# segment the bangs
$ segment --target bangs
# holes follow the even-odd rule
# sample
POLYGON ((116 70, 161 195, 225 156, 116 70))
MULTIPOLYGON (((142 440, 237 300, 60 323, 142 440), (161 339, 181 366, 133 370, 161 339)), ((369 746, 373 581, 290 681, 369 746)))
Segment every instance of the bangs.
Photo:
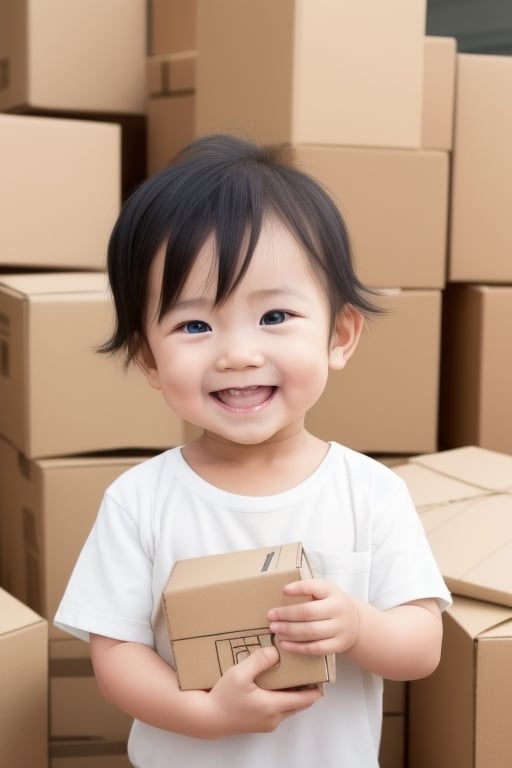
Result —
POLYGON ((193 204, 184 206, 183 215, 175 217, 175 224, 167 238, 159 313, 160 319, 177 301, 201 250, 208 240, 212 237, 216 271, 216 289, 215 304, 220 304, 228 298, 243 278, 249 266, 260 235, 267 208, 259 179, 247 173, 241 166, 235 173, 226 174, 226 178, 219 180, 218 187, 207 195, 198 195, 193 204))

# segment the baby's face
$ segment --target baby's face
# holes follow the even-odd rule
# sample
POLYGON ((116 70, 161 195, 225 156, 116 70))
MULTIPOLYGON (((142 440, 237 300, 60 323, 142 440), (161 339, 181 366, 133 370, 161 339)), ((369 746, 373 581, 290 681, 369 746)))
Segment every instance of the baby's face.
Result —
POLYGON ((248 269, 239 285, 224 302, 215 306, 217 268, 212 239, 207 241, 198 256, 176 304, 159 321, 158 312, 165 253, 159 253, 150 271, 146 325, 146 334, 151 353, 145 370, 150 383, 161 391, 171 409, 181 417, 226 441, 238 444, 252 445, 278 439, 291 430, 302 428, 306 412, 319 398, 325 387, 332 354, 330 347, 330 308, 324 290, 309 261, 290 232, 278 221, 266 221, 248 269))

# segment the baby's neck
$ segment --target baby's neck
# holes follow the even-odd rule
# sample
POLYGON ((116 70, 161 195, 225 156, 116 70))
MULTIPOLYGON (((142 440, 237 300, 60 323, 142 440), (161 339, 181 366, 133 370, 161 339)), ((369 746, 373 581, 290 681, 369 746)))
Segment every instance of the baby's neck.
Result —
POLYGON ((254 496, 273 495, 293 488, 310 476, 321 463, 327 452, 329 445, 305 431, 299 435, 277 442, 246 446, 238 446, 220 441, 205 435, 183 448, 183 456, 194 471, 209 483, 224 490, 241 495, 254 496))

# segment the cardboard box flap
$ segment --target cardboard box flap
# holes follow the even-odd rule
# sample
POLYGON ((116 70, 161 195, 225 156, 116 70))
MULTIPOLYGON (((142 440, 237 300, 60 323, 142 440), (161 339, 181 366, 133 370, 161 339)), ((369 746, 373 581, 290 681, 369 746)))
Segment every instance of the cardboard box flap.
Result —
POLYGON ((438 473, 433 470, 416 463, 414 458, 410 463, 393 467, 393 471, 404 479, 409 488, 415 505, 420 509, 441 504, 445 504, 456 501, 480 497, 482 493, 482 489, 453 477, 438 473))
POLYGON ((40 615, 35 612, 23 603, 4 590, 0 588, 0 635, 4 635, 11 632, 16 631, 23 627, 27 627, 35 624, 39 624, 44 621, 40 615))
POLYGON ((485 636, 503 636, 510 637, 512 633, 512 609, 494 604, 460 596, 454 596, 452 605, 446 611, 468 635, 474 639, 485 636))
POLYGON ((512 456, 474 446, 467 446, 432 454, 427 454, 415 457, 410 461, 414 463, 432 470, 438 474, 447 477, 472 485, 485 491, 512 491, 512 456))
POLYGON ((469 446, 455 449, 413 457, 409 463, 391 468, 405 480, 419 513, 431 547, 447 584, 453 593, 512 607, 512 456, 477 447, 469 446))
POLYGON ((450 589, 461 594, 483 600, 490 600, 512 607, 512 514, 512 495, 503 494, 486 496, 462 504, 445 506, 446 519, 428 531, 428 538, 440 568, 450 589))
POLYGON ((107 276, 105 272, 53 272, 45 273, 18 273, 1 275, 0 284, 15 293, 29 297, 36 296, 54 296, 59 294, 99 292, 104 294, 107 290, 107 276))

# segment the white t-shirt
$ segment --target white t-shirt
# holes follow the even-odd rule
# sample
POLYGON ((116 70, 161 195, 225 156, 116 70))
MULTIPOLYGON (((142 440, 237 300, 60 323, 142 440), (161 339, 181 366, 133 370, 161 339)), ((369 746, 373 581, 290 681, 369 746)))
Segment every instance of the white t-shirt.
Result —
MULTIPOLYGON (((86 640, 90 632, 152 646, 169 664, 173 662, 160 598, 176 559, 301 541, 316 576, 328 579, 353 596, 384 610, 411 600, 435 597, 443 609, 451 600, 427 542, 425 534, 404 482, 384 465, 333 442, 324 460, 313 474, 294 488, 271 496, 251 497, 225 492, 202 479, 186 463, 179 448, 174 448, 129 469, 107 489, 96 522, 80 555, 55 618, 55 625, 86 640)), ((318 764, 325 768, 377 768, 382 714, 382 680, 339 654, 336 682, 325 685, 323 698, 307 710, 283 721, 276 731, 269 734, 250 734, 205 741, 158 729, 135 720, 129 739, 129 757, 136 768, 204 767, 269 768, 286 765, 303 768, 318 764)))

